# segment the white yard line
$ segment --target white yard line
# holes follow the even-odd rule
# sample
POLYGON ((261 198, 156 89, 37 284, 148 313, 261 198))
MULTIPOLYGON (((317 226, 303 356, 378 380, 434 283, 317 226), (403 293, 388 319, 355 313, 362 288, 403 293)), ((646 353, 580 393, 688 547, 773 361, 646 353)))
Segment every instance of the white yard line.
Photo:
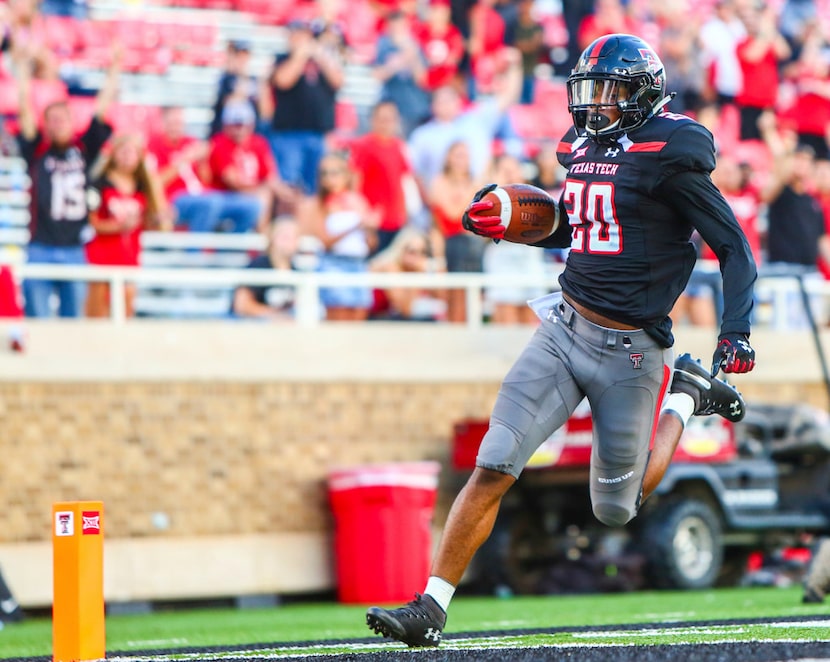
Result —
MULTIPOLYGON (((537 633, 530 635, 525 634, 456 638, 443 641, 440 649, 464 651, 475 650, 526 649, 547 649, 600 648, 639 645, 634 641, 587 643, 581 641, 546 643, 524 643, 528 637, 571 637, 576 640, 593 638, 606 639, 618 638, 625 639, 657 637, 667 637, 712 636, 712 641, 672 641, 671 645, 686 645, 744 643, 804 643, 816 641, 814 637, 768 638, 737 638, 761 624, 736 624, 719 626, 707 625, 676 628, 654 628, 569 632, 558 632, 547 635, 537 633)), ((322 644, 305 643, 258 650, 240 650, 223 652, 173 653, 154 655, 125 655, 108 657, 108 662, 185 662, 204 659, 221 660, 253 659, 262 660, 285 659, 300 659, 312 656, 337 656, 346 651, 357 653, 388 651, 406 651, 402 644, 396 644, 387 640, 378 640, 377 643, 357 643, 341 642, 322 644)), ((763 623, 764 627, 780 629, 787 628, 830 628, 830 619, 817 621, 791 621, 763 623)), ((127 642, 151 645, 168 644, 180 645, 186 641, 172 639, 153 642, 127 642)))

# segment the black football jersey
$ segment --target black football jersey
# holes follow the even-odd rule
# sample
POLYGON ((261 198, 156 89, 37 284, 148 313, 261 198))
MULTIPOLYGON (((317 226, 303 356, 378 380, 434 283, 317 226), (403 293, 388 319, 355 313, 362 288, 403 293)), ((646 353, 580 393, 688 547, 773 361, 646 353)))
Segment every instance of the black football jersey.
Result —
POLYGON ((611 319, 646 329, 666 347, 673 343, 669 313, 686 285, 696 260, 696 252, 690 238, 695 227, 719 257, 724 278, 725 311, 721 331, 748 332, 756 270, 748 244, 727 202, 711 181, 709 174, 716 166, 713 136, 701 125, 684 115, 662 113, 649 120, 644 126, 612 143, 600 143, 572 128, 558 144, 559 161, 569 171, 560 201, 560 212, 569 223, 539 245, 571 248, 560 281, 563 291, 588 308, 611 319))
POLYGON ((65 149, 58 149, 46 143, 40 133, 30 142, 19 136, 21 154, 27 162, 32 180, 32 197, 31 208, 32 242, 53 246, 76 247, 82 245, 81 234, 88 221, 87 192, 87 171, 98 156, 104 144, 112 132, 111 126, 93 117, 87 130, 65 149))

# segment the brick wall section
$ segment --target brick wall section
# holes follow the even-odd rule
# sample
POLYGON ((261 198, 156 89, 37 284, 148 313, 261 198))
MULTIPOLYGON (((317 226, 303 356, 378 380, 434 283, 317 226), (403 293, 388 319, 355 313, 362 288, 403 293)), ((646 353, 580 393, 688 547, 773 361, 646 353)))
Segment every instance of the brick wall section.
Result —
MULTIPOLYGON (((258 325, 141 324, 138 320, 116 330, 109 323, 31 323, 27 351, 23 357, 0 351, 0 456, 2 463, 0 529, 4 543, 46 540, 51 529, 49 519, 53 500, 97 499, 105 502, 109 538, 326 531, 331 525, 324 480, 332 468, 378 462, 435 459, 447 466, 453 424, 462 418, 487 416, 501 380, 531 331, 526 329, 493 329, 472 333, 468 329, 412 326, 304 329, 258 325), (153 514, 166 513, 169 529, 156 528, 153 514)), ((827 400, 816 361, 799 349, 810 344, 809 338, 758 336, 752 337, 763 361, 752 375, 736 380, 748 401, 808 402, 825 408, 827 400)), ((678 345, 700 357, 712 352, 712 333, 704 331, 678 338, 678 345)), ((445 470, 436 521, 440 523, 457 486, 445 470)))
POLYGON ((46 539, 53 500, 100 499, 106 504, 108 537, 157 536, 152 513, 166 512, 171 523, 166 535, 210 535, 322 530, 330 526, 324 481, 331 467, 425 459, 448 461, 450 432, 459 412, 487 412, 494 394, 494 385, 380 384, 220 384, 192 383, 88 384, 0 384, 0 414, 4 429, 1 447, 4 469, 0 489, 0 525, 5 543, 46 539))
MULTIPOLYGON (((324 482, 330 468, 368 463, 434 459, 448 465, 452 425, 463 411, 474 417, 489 410, 498 384, 216 384, 192 383, 88 384, 0 384, 0 417, 3 421, 3 479, 0 483, 0 525, 5 543, 46 539, 51 502, 63 499, 101 499, 106 503, 108 535, 116 538, 161 534, 153 525, 153 513, 167 513, 171 527, 163 534, 177 536, 316 531, 330 527, 324 482)), ((821 406, 823 391, 817 386, 783 385, 776 389, 755 385, 745 389, 748 398, 766 400, 777 391, 787 401, 810 401, 821 406)))

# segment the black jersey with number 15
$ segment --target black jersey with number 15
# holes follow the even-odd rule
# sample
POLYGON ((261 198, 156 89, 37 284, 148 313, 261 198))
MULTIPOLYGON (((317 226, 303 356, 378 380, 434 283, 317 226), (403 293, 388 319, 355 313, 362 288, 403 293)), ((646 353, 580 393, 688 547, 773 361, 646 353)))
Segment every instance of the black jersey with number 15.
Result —
POLYGON ((722 331, 748 332, 755 268, 749 247, 732 211, 708 175, 715 167, 714 139, 704 127, 686 116, 661 112, 642 127, 609 143, 600 143, 571 129, 558 144, 558 158, 568 172, 560 203, 560 212, 567 215, 570 233, 563 227, 540 246, 570 246, 566 267, 559 280, 564 292, 591 310, 617 321, 645 328, 666 347, 673 343, 669 313, 686 285, 697 257, 689 238, 696 227, 721 260, 725 285, 725 307, 722 331))

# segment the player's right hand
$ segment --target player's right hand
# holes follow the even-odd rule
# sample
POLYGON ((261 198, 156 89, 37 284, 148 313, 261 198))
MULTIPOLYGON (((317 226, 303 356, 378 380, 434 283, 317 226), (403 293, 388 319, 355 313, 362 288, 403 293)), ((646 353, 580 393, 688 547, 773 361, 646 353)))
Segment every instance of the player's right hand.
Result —
POLYGON ((493 202, 481 199, 496 188, 497 184, 489 184, 476 192, 471 202, 466 209, 462 218, 462 225, 464 229, 477 235, 497 240, 503 238, 505 229, 501 222, 500 217, 491 215, 479 215, 493 208, 493 202))

